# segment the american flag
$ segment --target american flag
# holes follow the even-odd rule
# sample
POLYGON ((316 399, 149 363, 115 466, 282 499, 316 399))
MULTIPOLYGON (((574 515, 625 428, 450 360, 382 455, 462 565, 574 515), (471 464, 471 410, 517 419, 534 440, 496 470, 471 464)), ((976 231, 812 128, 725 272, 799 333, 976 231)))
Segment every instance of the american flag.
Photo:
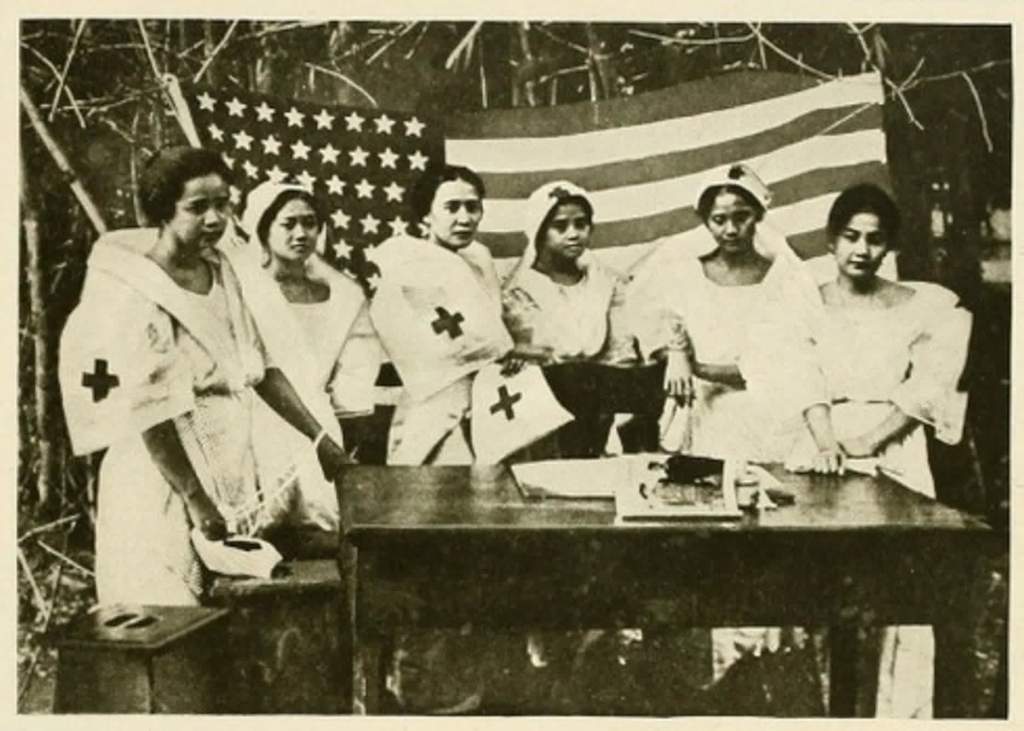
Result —
POLYGON ((488 193, 480 234, 505 271, 525 247, 521 216, 526 197, 540 185, 554 179, 569 179, 593 193, 596 227, 591 241, 600 259, 624 271, 657 264, 660 256, 688 233, 702 226, 692 203, 708 171, 736 162, 747 162, 774 191, 770 221, 805 260, 825 254, 824 224, 829 206, 840 191, 852 183, 870 181, 890 188, 882 119, 883 86, 877 72, 822 82, 799 74, 741 70, 648 93, 599 102, 454 115, 446 120, 446 156, 451 163, 468 165, 482 174, 488 193))
POLYGON ((407 199, 411 186, 429 162, 444 159, 442 130, 435 121, 420 115, 390 110, 338 107, 193 85, 182 89, 193 124, 204 146, 219 151, 236 176, 231 198, 240 206, 248 190, 267 179, 297 183, 309 189, 322 203, 330 230, 324 257, 337 268, 353 274, 365 284, 375 271, 365 250, 398 233, 419 234, 418 226, 413 223, 407 199))

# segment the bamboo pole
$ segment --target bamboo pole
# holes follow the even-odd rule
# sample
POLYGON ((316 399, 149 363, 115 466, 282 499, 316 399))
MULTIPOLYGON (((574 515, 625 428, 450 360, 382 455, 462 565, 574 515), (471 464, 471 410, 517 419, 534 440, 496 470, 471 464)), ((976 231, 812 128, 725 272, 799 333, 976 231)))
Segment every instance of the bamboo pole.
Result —
POLYGON ((99 210, 74 171, 66 156, 52 135, 25 87, 21 84, 20 91, 20 101, 34 129, 61 172, 67 180, 77 200, 82 207, 96 231, 101 234, 107 232, 107 226, 99 210))
POLYGON ((592 23, 585 23, 585 31, 588 42, 588 55, 593 67, 596 71, 603 98, 609 98, 617 96, 617 79, 618 73, 613 56, 608 50, 606 41, 602 40, 592 23))
POLYGON ((532 78, 534 59, 529 40, 529 24, 525 22, 515 24, 523 58, 523 67, 529 73, 524 77, 523 86, 523 90, 528 104, 532 107, 537 107, 537 100, 535 86, 535 82, 532 78))
MULTIPOLYGON (((58 77, 58 83, 51 106, 48 121, 52 122, 58 108, 58 104, 61 94, 65 87, 66 80, 80 40, 86 26, 87 20, 83 18, 78 25, 63 67, 58 77)), ((83 126, 84 128, 84 120, 79 119, 83 126)))
POLYGON ((24 156, 20 155, 21 177, 20 189, 22 224, 25 236, 27 272, 30 295, 30 318, 33 347, 33 385, 34 409, 39 465, 36 476, 37 509, 50 505, 56 471, 54 446, 50 437, 51 426, 49 382, 50 362, 45 278, 40 249, 38 226, 38 214, 26 174, 24 156))

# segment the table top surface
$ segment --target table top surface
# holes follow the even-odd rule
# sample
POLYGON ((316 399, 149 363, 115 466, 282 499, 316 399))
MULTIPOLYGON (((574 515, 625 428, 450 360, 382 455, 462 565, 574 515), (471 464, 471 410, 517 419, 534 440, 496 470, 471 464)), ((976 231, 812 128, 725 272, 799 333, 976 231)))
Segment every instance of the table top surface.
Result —
POLYGON ((612 499, 525 499, 509 470, 502 466, 357 466, 347 472, 339 485, 345 520, 351 535, 400 531, 546 531, 559 528, 580 531, 858 531, 953 531, 962 533, 987 532, 991 529, 979 520, 884 478, 849 473, 843 477, 790 474, 779 466, 768 469, 795 498, 794 504, 771 510, 745 513, 741 520, 715 522, 710 520, 617 523, 612 499))

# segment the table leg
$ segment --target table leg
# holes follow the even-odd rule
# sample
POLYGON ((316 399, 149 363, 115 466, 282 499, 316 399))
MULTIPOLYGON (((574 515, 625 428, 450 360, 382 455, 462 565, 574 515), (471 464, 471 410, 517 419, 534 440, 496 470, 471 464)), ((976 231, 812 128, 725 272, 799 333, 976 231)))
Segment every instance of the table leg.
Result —
POLYGON ((975 591, 980 563, 965 555, 960 565, 958 574, 963 580, 958 584, 966 590, 952 592, 946 596, 940 608, 941 612, 934 626, 935 639, 934 698, 933 714, 935 718, 964 718, 971 715, 971 702, 973 695, 974 664, 972 631, 979 609, 975 591))
POLYGON ((833 626, 829 630, 829 715, 833 717, 852 717, 856 715, 858 681, 859 645, 857 627, 845 624, 833 626))
POLYGON ((391 654, 391 642, 382 642, 379 638, 361 637, 358 652, 360 686, 358 694, 362 699, 357 701, 358 710, 366 715, 379 715, 384 712, 383 703, 385 691, 386 674, 385 661, 391 654))
POLYGON ((357 551, 346 540, 342 540, 339 552, 339 571, 341 579, 341 590, 339 598, 339 621, 340 625, 338 646, 340 713, 353 713, 358 707, 360 700, 357 696, 358 669, 357 665, 359 641, 357 630, 356 601, 357 551))

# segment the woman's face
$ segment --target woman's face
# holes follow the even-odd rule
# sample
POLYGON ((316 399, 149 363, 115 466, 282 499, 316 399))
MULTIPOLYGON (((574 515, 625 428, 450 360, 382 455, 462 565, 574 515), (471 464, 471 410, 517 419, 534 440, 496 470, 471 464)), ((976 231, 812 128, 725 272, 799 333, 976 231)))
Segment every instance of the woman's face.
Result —
POLYGON ((280 208, 267 230, 267 240, 265 244, 274 258, 286 262, 303 262, 313 253, 320 228, 318 219, 315 211, 308 201, 302 198, 291 198, 280 208))
POLYGON ((862 212, 854 214, 832 242, 832 250, 841 276, 854 281, 862 281, 874 277, 889 247, 886 234, 881 228, 878 216, 873 213, 862 212))
POLYGON ((429 228, 430 237, 433 242, 451 249, 460 249, 472 242, 483 214, 483 208, 481 199, 473 185, 466 181, 458 179, 443 182, 436 191, 430 210, 424 220, 429 228))
POLYGON ((181 197, 177 200, 171 218, 165 222, 163 228, 171 233, 178 246, 189 251, 197 251, 214 246, 223 234, 230 211, 230 200, 227 182, 218 174, 214 173, 191 179, 186 182, 181 197))
POLYGON ((707 219, 706 225, 721 250, 727 253, 739 253, 752 248, 757 221, 757 211, 740 196, 732 192, 722 191, 715 198, 707 219))
POLYGON ((540 247, 538 254, 545 252, 553 258, 576 261, 588 247, 592 227, 590 219, 584 206, 575 202, 567 202, 558 204, 539 241, 540 247))

